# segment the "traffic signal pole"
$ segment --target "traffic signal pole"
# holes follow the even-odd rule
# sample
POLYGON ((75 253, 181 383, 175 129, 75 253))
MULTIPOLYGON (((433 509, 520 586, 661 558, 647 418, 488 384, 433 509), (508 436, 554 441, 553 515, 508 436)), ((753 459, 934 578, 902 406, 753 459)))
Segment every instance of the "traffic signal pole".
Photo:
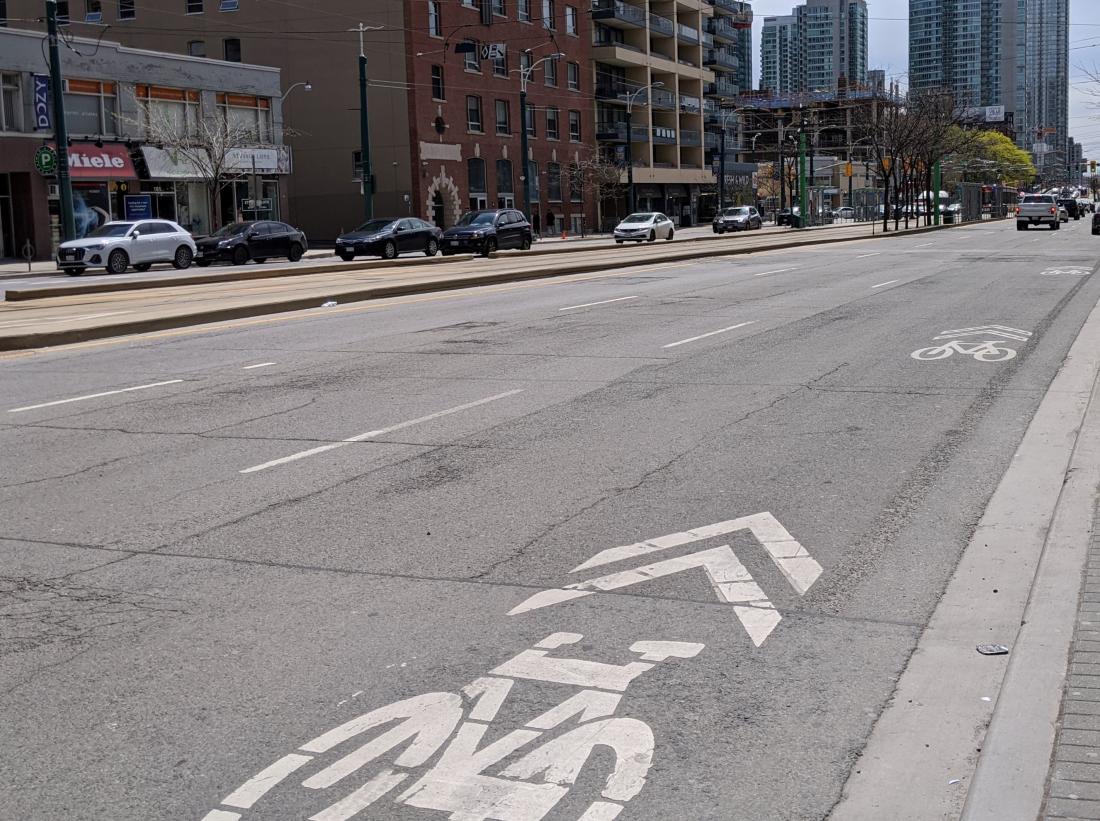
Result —
POLYGON ((807 140, 806 133, 804 128, 800 128, 799 137, 799 186, 800 208, 799 227, 804 227, 808 212, 807 177, 807 140))
POLYGON ((68 139, 63 90, 63 79, 61 69, 58 40, 57 0, 46 0, 49 54, 57 162, 57 176, 60 202, 61 232, 61 241, 68 241, 76 238, 74 211, 69 163, 68 139))
POLYGON ((364 201, 364 214, 367 221, 373 218, 373 175, 371 171, 367 82, 367 59, 365 52, 363 35, 367 31, 374 30, 381 27, 372 27, 359 23, 357 27, 349 31, 357 31, 359 35, 360 52, 358 61, 359 73, 360 129, 361 149, 360 166, 361 182, 364 201))

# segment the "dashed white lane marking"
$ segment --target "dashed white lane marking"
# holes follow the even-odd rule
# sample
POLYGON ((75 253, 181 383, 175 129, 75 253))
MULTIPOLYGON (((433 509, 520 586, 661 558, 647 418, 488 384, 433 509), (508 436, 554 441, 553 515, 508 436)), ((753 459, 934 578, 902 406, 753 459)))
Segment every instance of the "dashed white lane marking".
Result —
POLYGON ((249 474, 340 448, 348 444, 364 441, 467 410, 521 393, 524 389, 517 389, 440 411, 415 419, 403 422, 384 428, 366 432, 341 441, 321 446, 240 470, 240 474, 249 474))
POLYGON ((693 337, 661 346, 666 349, 675 347, 710 337, 730 331, 753 324, 756 321, 748 321, 693 337))
POLYGON ((873 252, 871 253, 861 254, 856 257, 857 259, 871 257, 881 255, 882 252, 873 252))
POLYGON ((873 290, 879 288, 901 281, 899 280, 891 280, 886 282, 885 282, 871 286, 873 290))
POLYGON ((11 409, 7 412, 12 413, 21 412, 92 399, 142 390, 184 382, 181 378, 160 382, 86 395, 11 409))
POLYGON ((264 362, 242 367, 242 370, 247 370, 260 368, 270 366, 278 364, 274 362, 264 362))
POLYGON ((632 296, 628 296, 588 303, 564 307, 557 310, 564 311, 601 305, 617 302, 631 300, 639 298, 639 296, 636 295, 632 296))
POLYGON ((921 248, 930 246, 936 244, 933 242, 927 242, 929 243, 925 243, 914 245, 913 248, 921 248))
POLYGON ((773 274, 785 272, 795 270, 797 270, 797 267, 789 267, 787 268, 779 269, 757 273, 752 276, 757 277, 773 274))

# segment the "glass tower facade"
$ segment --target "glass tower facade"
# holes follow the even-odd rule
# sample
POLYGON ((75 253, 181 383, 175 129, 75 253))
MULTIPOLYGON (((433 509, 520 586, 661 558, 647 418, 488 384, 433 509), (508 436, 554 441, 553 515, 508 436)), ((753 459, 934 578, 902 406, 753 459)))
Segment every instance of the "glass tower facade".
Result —
POLYGON ((791 15, 765 18, 761 46, 761 87, 779 94, 820 91, 835 91, 840 85, 865 86, 867 82, 867 38, 868 18, 866 0, 809 0, 805 4, 794 9, 791 15))

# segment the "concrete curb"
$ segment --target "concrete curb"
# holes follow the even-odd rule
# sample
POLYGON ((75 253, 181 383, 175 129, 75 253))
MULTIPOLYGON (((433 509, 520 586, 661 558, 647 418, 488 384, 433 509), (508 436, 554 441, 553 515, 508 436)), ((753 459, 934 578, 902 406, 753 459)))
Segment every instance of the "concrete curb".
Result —
POLYGON ((1100 480, 1100 409, 1092 402, 1100 368, 1100 304, 1094 306, 1028 427, 924 632, 843 791, 829 821, 860 821, 871 818, 912 821, 963 817, 967 821, 1034 819, 1040 810, 1050 759, 1093 512, 1094 492, 1100 480), (981 656, 974 647, 984 642, 1008 645, 1010 656, 981 656))
POLYGON ((547 278, 651 265, 656 263, 748 254, 814 245, 833 244, 877 238, 894 238, 948 229, 956 226, 934 226, 871 236, 829 237, 757 247, 725 249, 669 250, 656 260, 641 257, 624 260, 607 260, 575 263, 544 268, 473 275, 460 278, 423 280, 393 285, 378 285, 344 291, 332 290, 308 296, 223 308, 200 310, 193 313, 116 322, 83 328, 0 336, 0 352, 56 346, 112 337, 316 308, 320 299, 329 296, 346 303, 547 278))
MULTIPOLYGON (((350 262, 336 261, 284 269, 236 268, 220 273, 174 275, 169 279, 133 279, 116 282, 66 285, 6 290, 5 299, 11 302, 68 296, 204 284, 274 278, 306 276, 314 274, 369 270, 384 268, 441 265, 473 259, 477 255, 464 253, 451 256, 397 258, 393 261, 368 259, 350 262)), ((507 259, 580 252, 586 250, 611 250, 613 243, 609 236, 606 246, 571 247, 566 241, 544 246, 536 245, 527 251, 504 251, 496 253, 495 258, 507 259)), ((673 243, 673 247, 702 242, 727 241, 736 237, 751 237, 748 233, 729 235, 712 235, 684 238, 673 243)), ((845 225, 811 227, 796 235, 806 236, 806 232, 828 231, 853 226, 845 225)), ((935 226, 923 229, 910 229, 906 234, 921 230, 932 230, 935 226)))

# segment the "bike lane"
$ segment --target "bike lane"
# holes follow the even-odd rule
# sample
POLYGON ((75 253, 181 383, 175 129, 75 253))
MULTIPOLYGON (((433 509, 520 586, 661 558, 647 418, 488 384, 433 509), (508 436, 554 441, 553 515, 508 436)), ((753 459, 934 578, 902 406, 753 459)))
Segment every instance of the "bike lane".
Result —
MULTIPOLYGON (((1091 299, 1048 281, 1009 285, 995 297, 986 283, 961 298, 941 282, 870 305, 836 309, 786 328, 692 354, 574 402, 474 437, 518 452, 512 456, 471 454, 458 481, 415 483, 377 507, 399 474, 382 475, 295 511, 191 545, 183 556, 143 557, 128 563, 129 585, 167 594, 187 617, 160 635, 81 660, 43 689, 20 693, 26 718, 49 723, 41 705, 66 718, 82 708, 81 682, 109 661, 117 688, 112 705, 97 703, 73 752, 88 762, 89 775, 133 768, 140 782, 121 805, 88 803, 89 816, 146 817, 339 818, 583 818, 808 818, 826 813, 923 624, 971 526, 1091 299), (1031 329, 1011 362, 915 361, 909 353, 944 330, 986 325, 1031 329), (309 566, 310 550, 335 539, 356 542, 365 560, 355 573, 309 566), (303 545, 299 560, 274 563, 263 549, 272 542, 303 545), (691 422, 709 415, 723 424, 696 437, 691 422), (432 693, 390 715, 375 711, 432 693), (569 484, 583 488, 584 504, 577 505, 569 484), (231 545, 232 561, 211 558, 231 545)), ((108 567, 81 576, 92 589, 109 588, 116 575, 108 567)), ((20 761, 42 761, 43 751, 16 743, 20 761)))

